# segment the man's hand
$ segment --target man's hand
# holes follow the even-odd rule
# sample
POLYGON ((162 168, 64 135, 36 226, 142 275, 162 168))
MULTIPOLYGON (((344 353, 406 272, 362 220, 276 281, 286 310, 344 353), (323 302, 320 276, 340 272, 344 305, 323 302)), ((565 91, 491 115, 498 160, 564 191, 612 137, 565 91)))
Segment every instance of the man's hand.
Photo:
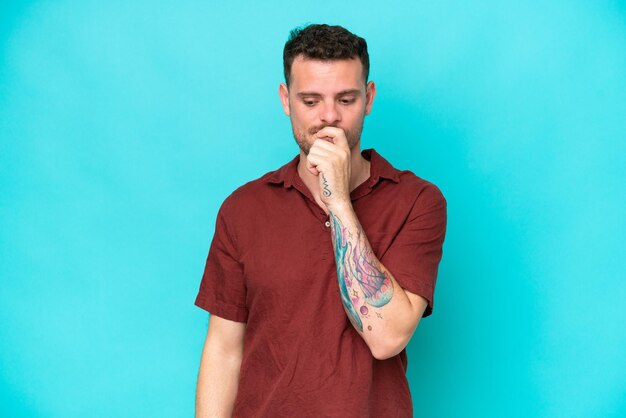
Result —
POLYGON ((316 139, 310 149, 307 159, 307 169, 313 174, 319 177, 320 195, 321 200, 330 210, 331 206, 337 206, 351 202, 349 186, 351 171, 350 173, 351 154, 344 131, 342 129, 334 127, 325 127, 316 133, 316 139))

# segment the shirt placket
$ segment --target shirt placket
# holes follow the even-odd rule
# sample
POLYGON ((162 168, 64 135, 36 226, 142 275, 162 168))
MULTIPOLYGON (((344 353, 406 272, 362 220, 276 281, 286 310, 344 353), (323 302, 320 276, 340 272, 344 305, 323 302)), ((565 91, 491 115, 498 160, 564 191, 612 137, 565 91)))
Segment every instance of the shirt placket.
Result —
POLYGON ((305 196, 307 203, 310 207, 312 216, 315 218, 315 222, 320 226, 313 229, 320 232, 318 236, 320 244, 318 251, 318 259, 321 263, 325 264, 330 262, 334 263, 335 261, 332 243, 330 217, 325 212, 317 203, 308 189, 297 175, 295 175, 293 183, 294 187, 303 195, 305 196))

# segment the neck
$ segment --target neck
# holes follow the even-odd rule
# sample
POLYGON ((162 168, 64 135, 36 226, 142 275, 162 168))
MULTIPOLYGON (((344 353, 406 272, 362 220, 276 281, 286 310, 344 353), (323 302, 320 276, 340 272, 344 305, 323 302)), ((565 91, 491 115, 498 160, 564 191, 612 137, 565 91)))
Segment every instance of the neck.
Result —
MULTIPOLYGON (((369 178, 370 174, 370 161, 366 160, 361 154, 360 146, 357 144, 351 151, 351 156, 350 169, 351 173, 350 180, 350 191, 354 190, 358 186, 369 178)), ((300 157, 297 170, 300 177, 311 192, 313 196, 318 201, 320 196, 319 187, 319 178, 311 173, 306 167, 306 154, 300 149, 300 157)))

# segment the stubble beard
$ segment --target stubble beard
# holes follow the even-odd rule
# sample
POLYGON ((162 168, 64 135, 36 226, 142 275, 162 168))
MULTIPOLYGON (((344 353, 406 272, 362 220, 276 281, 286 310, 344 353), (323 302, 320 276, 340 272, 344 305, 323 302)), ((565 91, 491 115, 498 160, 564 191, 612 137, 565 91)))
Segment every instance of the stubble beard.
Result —
MULTIPOLYGON (((308 131, 297 129, 294 125, 292 120, 292 129, 294 137, 301 151, 306 155, 308 155, 311 147, 316 138, 314 136, 318 131, 328 126, 333 126, 331 125, 324 125, 310 128, 308 131)), ((362 131, 364 117, 358 126, 353 129, 343 129, 346 136, 347 142, 351 151, 359 143, 362 131)))

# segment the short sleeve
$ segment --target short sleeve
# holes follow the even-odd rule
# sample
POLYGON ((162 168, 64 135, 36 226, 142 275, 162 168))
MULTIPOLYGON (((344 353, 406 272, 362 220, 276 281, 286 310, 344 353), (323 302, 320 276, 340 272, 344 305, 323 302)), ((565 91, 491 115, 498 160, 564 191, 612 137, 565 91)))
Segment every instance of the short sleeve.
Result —
POLYGON ((234 321, 247 322, 248 311, 246 305, 246 289, 242 265, 238 259, 236 244, 229 232, 228 211, 228 198, 218 212, 214 235, 210 247, 198 294, 195 301, 195 305, 217 316, 234 321))
POLYGON ((391 272, 398 283, 402 288, 425 298, 429 302, 422 317, 430 316, 434 306, 434 293, 439 263, 442 256, 442 248, 446 232, 447 208, 447 202, 439 189, 430 182, 420 193, 416 199, 405 223, 381 259, 382 264, 391 272))

